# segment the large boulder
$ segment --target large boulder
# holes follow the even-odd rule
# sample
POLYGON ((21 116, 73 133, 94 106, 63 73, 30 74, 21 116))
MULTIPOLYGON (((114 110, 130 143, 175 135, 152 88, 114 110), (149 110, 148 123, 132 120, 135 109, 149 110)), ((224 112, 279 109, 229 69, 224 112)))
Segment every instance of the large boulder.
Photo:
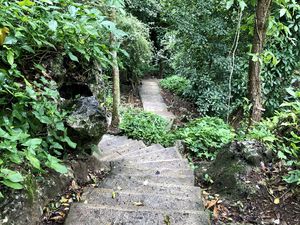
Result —
POLYGON ((72 140, 76 141, 79 148, 85 150, 89 150, 100 141, 101 137, 106 133, 108 126, 107 118, 106 115, 106 111, 104 107, 100 107, 98 102, 94 96, 89 97, 82 97, 75 101, 75 103, 73 107, 73 111, 67 120, 67 124, 70 129, 71 127, 69 134, 72 140))
POLYGON ((271 153, 266 149, 264 145, 256 141, 245 141, 241 142, 234 142, 224 147, 218 154, 214 162, 208 165, 207 164, 202 167, 200 166, 196 172, 200 177, 204 177, 205 174, 208 174, 213 181, 212 188, 219 193, 226 194, 232 198, 236 198, 248 196, 250 194, 255 194, 256 190, 256 184, 250 183, 245 180, 252 171, 258 169, 262 163, 266 164, 272 160, 271 153))

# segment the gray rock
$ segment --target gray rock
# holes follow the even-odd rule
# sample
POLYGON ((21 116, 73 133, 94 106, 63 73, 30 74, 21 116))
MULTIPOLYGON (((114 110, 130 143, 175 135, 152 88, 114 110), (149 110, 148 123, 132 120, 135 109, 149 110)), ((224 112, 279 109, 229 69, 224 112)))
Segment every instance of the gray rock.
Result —
POLYGON ((82 97, 75 102, 74 110, 72 114, 68 117, 67 121, 67 125, 72 129, 69 134, 73 141, 74 139, 81 149, 90 149, 92 145, 96 145, 107 130, 108 125, 106 117, 106 113, 105 109, 99 107, 99 104, 95 97, 82 97))
POLYGON ((204 165, 203 167, 200 165, 197 171, 198 176, 202 176, 203 177, 205 173, 209 174, 214 182, 212 186, 214 189, 220 193, 226 194, 233 199, 250 195, 255 193, 257 189, 255 184, 250 183, 245 181, 245 179, 251 171, 256 169, 263 162, 267 163, 269 158, 265 155, 266 150, 264 146, 258 142, 254 141, 246 141, 244 142, 234 142, 227 146, 222 149, 218 154, 215 161, 209 165, 207 167, 204 165), (203 169, 205 167, 208 169, 203 169))

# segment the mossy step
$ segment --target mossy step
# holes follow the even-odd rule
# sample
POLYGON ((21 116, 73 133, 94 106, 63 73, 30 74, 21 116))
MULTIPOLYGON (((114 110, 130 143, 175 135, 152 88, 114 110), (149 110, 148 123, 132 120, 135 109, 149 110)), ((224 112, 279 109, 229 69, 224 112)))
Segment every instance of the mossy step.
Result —
POLYGON ((118 206, 124 208, 133 210, 139 208, 147 209, 176 210, 204 210, 203 204, 200 199, 188 198, 182 198, 181 196, 163 195, 159 195, 150 193, 144 193, 128 191, 121 191, 110 189, 101 189, 98 188, 94 189, 90 189, 85 192, 82 197, 83 203, 92 204, 99 204, 109 206, 118 206))
POLYGON ((147 210, 139 209, 133 210, 115 206, 111 207, 99 205, 81 204, 72 205, 67 219, 64 225, 107 225, 111 224, 120 225, 164 225, 168 224, 175 225, 208 225, 209 223, 207 215, 204 211, 182 210, 166 210, 166 211, 158 209, 156 210, 147 210))

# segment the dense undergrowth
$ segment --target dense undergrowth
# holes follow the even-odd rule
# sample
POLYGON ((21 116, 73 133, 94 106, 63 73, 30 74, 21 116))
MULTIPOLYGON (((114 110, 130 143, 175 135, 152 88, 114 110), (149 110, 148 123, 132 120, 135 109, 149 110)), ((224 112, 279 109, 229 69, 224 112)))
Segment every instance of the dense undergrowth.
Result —
MULTIPOLYGON (((69 112, 61 110, 61 98, 54 79, 51 75, 51 71, 47 71, 47 60, 60 56, 63 60, 70 73, 85 74, 89 72, 94 64, 98 64, 104 74, 110 72, 111 58, 110 52, 111 48, 117 48, 121 61, 121 70, 131 69, 130 76, 140 76, 143 65, 151 60, 152 54, 151 44, 146 26, 125 12, 119 15, 117 23, 111 22, 109 16, 110 8, 115 6, 109 3, 93 1, 47 0, 37 1, 26 0, 22 1, 10 1, 0 0, 0 31, 1 36, 0 53, 0 169, 0 197, 4 196, 7 190, 26 188, 26 180, 33 176, 45 173, 48 169, 52 169, 60 173, 66 173, 67 169, 63 164, 67 151, 76 148, 76 144, 70 139, 65 122, 69 112), (110 36, 113 33, 118 41, 118 46, 110 46, 110 36), (135 56, 129 58, 128 53, 132 54, 136 52, 135 56)), ((109 81, 106 86, 107 90, 102 90, 106 95, 110 93, 109 81)), ((108 105, 108 101, 102 104, 108 105)))
POLYGON ((129 137, 142 140, 149 144, 154 143, 161 144, 166 147, 174 145, 176 140, 182 140, 192 156, 204 159, 214 159, 217 153, 224 145, 229 143, 233 140, 234 134, 231 127, 222 121, 222 119, 211 117, 207 117, 196 119, 179 128, 171 128, 170 122, 155 114, 134 109, 127 109, 123 114, 120 128, 123 133, 129 137))
MULTIPOLYGON (((300 105, 300 92, 290 88, 288 91, 290 97, 283 103, 273 117, 267 118, 250 129, 247 129, 247 121, 245 120, 245 125, 235 131, 220 118, 208 117, 199 118, 191 121, 182 127, 171 129, 168 123, 158 116, 140 111, 128 110, 124 115, 121 129, 125 134, 134 138, 141 139, 149 143, 159 143, 166 146, 174 145, 175 140, 182 140, 186 146, 191 156, 204 159, 214 159, 218 151, 227 144, 234 140, 256 140, 265 144, 269 150, 273 151, 277 157, 274 161, 282 161, 287 173, 283 178, 286 182, 291 183, 300 184, 300 135, 299 131, 300 105)), ((189 82, 185 79, 177 76, 172 76, 162 80, 160 83, 163 88, 168 90, 179 96, 183 96, 184 89, 181 89, 189 82)))

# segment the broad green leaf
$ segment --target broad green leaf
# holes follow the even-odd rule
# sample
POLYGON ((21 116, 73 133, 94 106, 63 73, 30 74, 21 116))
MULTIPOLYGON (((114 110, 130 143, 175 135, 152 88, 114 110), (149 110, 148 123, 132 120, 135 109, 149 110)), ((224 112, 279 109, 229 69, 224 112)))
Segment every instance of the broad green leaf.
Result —
POLYGON ((17 3, 21 6, 33 6, 36 4, 30 0, 24 0, 17 3))
POLYGON ((34 155, 29 152, 27 152, 26 155, 26 157, 33 167, 39 170, 41 170, 40 163, 40 162, 34 155))
POLYGON ((8 187, 12 188, 13 189, 18 190, 23 189, 23 185, 22 185, 19 183, 12 182, 8 180, 4 180, 0 183, 2 183, 8 187))
POLYGON ((280 11, 280 17, 282 17, 286 14, 287 10, 286 8, 281 8, 280 11))
POLYGON ((0 199, 3 198, 4 198, 4 196, 1 192, 0 190, 0 199))
POLYGON ((242 11, 244 11, 244 10, 247 6, 248 5, 244 2, 246 1, 240 0, 239 1, 239 5, 242 11))
POLYGON ((51 20, 48 24, 49 29, 55 32, 57 30, 58 24, 56 20, 51 20))
POLYGON ((78 57, 77 59, 77 55, 76 57, 72 52, 68 52, 68 55, 72 61, 74 61, 79 62, 78 57))
POLYGON ((35 148, 41 145, 42 141, 42 139, 38 138, 34 138, 30 139, 21 145, 26 146, 31 148, 35 148))
POLYGON ((227 0, 226 5, 226 9, 230 9, 234 3, 234 0, 227 0))
POLYGON ((24 179, 22 175, 18 172, 7 169, 1 169, 1 176, 5 179, 10 180, 12 182, 20 182, 24 181, 24 179))
POLYGON ((77 145, 77 144, 72 141, 71 140, 70 138, 66 136, 64 139, 64 140, 71 148, 75 149, 77 145))
POLYGON ((14 63, 14 53, 12 51, 8 51, 7 55, 7 59, 8 63, 12 66, 14 63))
POLYGON ((64 174, 68 172, 68 171, 67 167, 59 163, 51 163, 50 165, 50 169, 51 168, 60 173, 64 174))

